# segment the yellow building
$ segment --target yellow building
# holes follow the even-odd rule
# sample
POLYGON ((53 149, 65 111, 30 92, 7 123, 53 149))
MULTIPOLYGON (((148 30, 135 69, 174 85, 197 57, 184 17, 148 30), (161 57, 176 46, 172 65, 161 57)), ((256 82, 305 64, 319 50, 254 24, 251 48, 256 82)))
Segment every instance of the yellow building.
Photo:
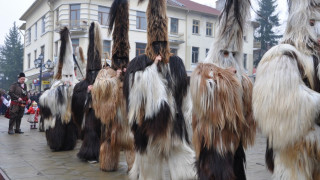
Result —
MULTIPOLYGON (((103 57, 102 62, 106 58, 106 54, 111 52, 112 42, 112 37, 107 35, 107 21, 112 0, 36 0, 19 19, 26 22, 19 28, 25 31, 24 44, 24 63, 23 68, 28 80, 28 89, 37 89, 36 83, 39 76, 39 68, 35 68, 34 61, 42 53, 44 57, 44 64, 47 60, 54 61, 58 58, 59 52, 59 31, 62 27, 66 26, 70 29, 73 47, 81 46, 86 54, 88 43, 88 30, 89 26, 92 21, 98 21, 101 25, 102 29, 103 47, 103 57)), ((209 48, 214 39, 215 29, 220 11, 211 7, 205 6, 189 0, 167 0, 167 12, 169 19, 169 38, 171 51, 181 57, 184 61, 187 70, 189 74, 196 66, 199 61, 204 59, 209 48)), ((137 55, 143 53, 147 42, 147 37, 146 30, 147 26, 146 21, 146 13, 147 1, 138 6, 138 0, 130 0, 130 29, 129 34, 131 50, 130 51, 130 60, 137 55)), ((249 23, 249 29, 244 39, 245 46, 244 49, 244 64, 249 74, 252 74, 253 62, 253 33, 256 25, 253 23, 249 23)), ((48 83, 53 74, 52 70, 43 69, 42 79, 48 83)), ((42 89, 51 85, 43 84, 42 89)))

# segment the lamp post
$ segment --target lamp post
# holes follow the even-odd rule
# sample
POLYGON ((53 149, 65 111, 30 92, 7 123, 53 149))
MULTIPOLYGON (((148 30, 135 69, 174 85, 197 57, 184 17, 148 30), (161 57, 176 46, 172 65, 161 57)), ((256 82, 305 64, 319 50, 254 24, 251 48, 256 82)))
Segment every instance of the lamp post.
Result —
POLYGON ((40 82, 39 87, 39 92, 41 93, 42 78, 42 73, 43 59, 44 57, 42 53, 41 53, 38 58, 39 59, 35 59, 34 62, 36 68, 40 67, 40 73, 39 82, 40 80, 39 84, 40 82))

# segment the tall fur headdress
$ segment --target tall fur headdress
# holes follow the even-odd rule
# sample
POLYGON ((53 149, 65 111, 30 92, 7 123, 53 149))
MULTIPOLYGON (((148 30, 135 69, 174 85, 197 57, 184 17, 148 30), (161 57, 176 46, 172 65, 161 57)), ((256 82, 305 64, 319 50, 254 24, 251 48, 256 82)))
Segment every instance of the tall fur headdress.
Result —
POLYGON ((102 49, 101 33, 100 26, 97 22, 92 22, 90 27, 89 30, 89 42, 87 54, 87 67, 86 72, 87 70, 86 77, 87 79, 89 74, 89 73, 93 71, 99 71, 102 67, 101 59, 102 49))
POLYGON ((317 36, 315 32, 314 28, 309 25, 311 19, 320 20, 320 0, 288 0, 289 11, 289 15, 286 28, 282 42, 286 44, 290 44, 296 47, 300 51, 308 55, 314 54, 318 52, 319 46, 317 40, 317 36))
POLYGON ((128 0, 114 0, 110 10, 109 21, 109 35, 112 31, 112 30, 114 26, 113 35, 112 60, 112 64, 111 66, 114 70, 126 68, 128 64, 129 60, 129 52, 130 48, 129 39, 129 5, 128 0))
MULTIPOLYGON (((166 12, 167 10, 166 4, 166 0, 149 0, 149 3, 147 9, 147 13, 146 11, 148 25, 147 28, 147 39, 148 41, 146 49, 146 53, 148 57, 152 60, 153 60, 157 57, 155 56, 161 55, 162 59, 163 62, 168 63, 170 56, 170 51, 168 37, 168 20, 166 12)), ((139 4, 145 1, 143 0, 139 0, 139 4)))
POLYGON ((73 52, 71 40, 70 33, 67 27, 64 27, 60 32, 60 36, 61 44, 60 48, 59 59, 57 69, 54 77, 55 79, 59 80, 61 79, 63 74, 73 74, 74 76, 74 67, 73 52))
POLYGON ((208 62, 213 62, 219 64, 223 67, 234 66, 232 67, 238 66, 242 67, 242 62, 243 40, 243 35, 245 30, 246 22, 248 21, 250 13, 250 0, 226 0, 225 6, 219 18, 219 22, 217 30, 216 38, 211 48, 205 61, 208 62), (238 64, 236 64, 232 60, 223 62, 223 55, 224 51, 231 53, 233 57, 238 64))

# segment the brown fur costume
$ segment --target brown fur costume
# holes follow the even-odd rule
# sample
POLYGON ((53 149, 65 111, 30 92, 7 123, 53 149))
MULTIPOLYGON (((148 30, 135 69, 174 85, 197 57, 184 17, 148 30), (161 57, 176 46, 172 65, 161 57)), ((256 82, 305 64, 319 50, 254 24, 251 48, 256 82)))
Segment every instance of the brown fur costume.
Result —
POLYGON ((245 157, 244 149, 253 144, 255 139, 256 127, 252 111, 252 83, 247 75, 245 75, 242 65, 243 33, 250 5, 250 0, 227 0, 225 6, 224 10, 221 15, 217 32, 218 36, 215 41, 203 63, 199 63, 197 67, 191 75, 190 86, 191 95, 193 100, 193 143, 195 147, 197 160, 196 164, 198 175, 200 179, 223 180, 246 179, 244 165, 246 160, 245 157))
POLYGON ((102 131, 100 151, 99 162, 100 160, 100 169, 104 171, 113 171, 117 170, 119 161, 120 151, 121 149, 125 149, 127 158, 128 170, 131 169, 134 159, 134 151, 133 136, 130 130, 127 116, 126 103, 124 96, 123 98, 122 82, 121 80, 123 76, 117 77, 117 69, 123 70, 126 68, 129 61, 129 49, 130 49, 128 36, 129 24, 129 5, 127 0, 115 0, 112 5, 109 18, 109 33, 111 32, 114 26, 113 38, 112 63, 111 68, 104 69, 100 71, 94 84, 92 90, 93 106, 96 116, 100 118, 103 126, 102 131))

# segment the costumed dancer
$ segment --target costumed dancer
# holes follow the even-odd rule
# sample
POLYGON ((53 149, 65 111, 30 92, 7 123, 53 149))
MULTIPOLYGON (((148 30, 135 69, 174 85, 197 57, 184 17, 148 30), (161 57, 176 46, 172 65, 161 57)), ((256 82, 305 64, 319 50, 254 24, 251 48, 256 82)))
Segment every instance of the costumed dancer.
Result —
POLYGON ((95 112, 92 106, 91 88, 98 74, 102 67, 101 61, 102 45, 101 37, 100 26, 97 22, 92 22, 89 31, 89 42, 87 55, 87 59, 86 78, 80 82, 76 85, 73 92, 72 103, 72 111, 73 119, 78 127, 81 131, 81 139, 83 139, 83 142, 79 152, 77 155, 80 159, 86 160, 90 162, 97 162, 99 159, 100 139, 101 133, 101 124, 99 119, 95 116, 95 112))
MULTIPOLYGON (((189 124, 186 114, 190 112, 188 108, 184 108, 184 106, 190 107, 191 100, 188 94, 188 80, 186 71, 182 60, 177 56, 170 54, 168 35, 168 20, 166 12, 166 0, 149 0, 147 11, 147 41, 146 53, 135 58, 129 63, 125 76, 124 87, 124 94, 127 100, 128 114, 129 122, 133 133, 136 152, 134 164, 129 174, 131 179, 167 179, 166 174, 172 179, 192 179, 196 178, 196 173, 194 167, 194 162, 195 154, 191 147, 189 137, 189 124)), ((139 0, 140 4, 144 0, 139 0)))
POLYGON ((106 67, 100 71, 93 86, 92 92, 93 106, 95 110, 96 116, 100 118, 103 125, 102 130, 100 153, 100 169, 104 171, 113 171, 117 170, 119 161, 120 150, 124 149, 126 154, 126 158, 128 166, 128 170, 130 170, 134 161, 134 155, 135 155, 133 138, 128 121, 127 114, 126 101, 123 95, 123 79, 129 60, 129 52, 130 48, 129 41, 129 5, 128 0, 115 0, 111 6, 109 18, 109 35, 112 31, 114 26, 113 35, 112 62, 111 67, 106 67))
POLYGON ((272 179, 291 180, 316 180, 320 179, 320 120, 319 116, 320 108, 320 89, 319 52, 320 48, 319 44, 320 30, 320 0, 289 0, 289 16, 287 22, 287 26, 281 43, 267 51, 258 65, 256 80, 253 90, 253 109, 255 118, 263 134, 268 137, 266 155, 266 163, 270 171, 273 173, 272 179))
POLYGON ((73 56, 71 39, 69 30, 66 27, 60 31, 60 36, 61 44, 60 49, 59 60, 58 64, 55 69, 54 82, 51 88, 43 93, 40 98, 40 113, 44 121, 44 127, 46 131, 46 137, 49 147, 54 151, 72 150, 75 147, 77 139, 77 130, 76 126, 73 122, 71 116, 71 100, 74 86, 77 82, 74 71, 74 61, 73 56))
POLYGON ((243 36, 246 21, 249 21, 250 0, 227 0, 222 14, 220 15, 216 39, 211 47, 207 57, 204 61, 198 64, 197 68, 193 71, 190 82, 191 92, 193 103, 193 144, 195 148, 197 161, 196 166, 199 179, 223 180, 246 179, 245 170, 245 154, 244 149, 249 145, 253 145, 255 137, 256 128, 252 113, 252 83, 249 78, 245 73, 242 63, 243 52, 243 36))

